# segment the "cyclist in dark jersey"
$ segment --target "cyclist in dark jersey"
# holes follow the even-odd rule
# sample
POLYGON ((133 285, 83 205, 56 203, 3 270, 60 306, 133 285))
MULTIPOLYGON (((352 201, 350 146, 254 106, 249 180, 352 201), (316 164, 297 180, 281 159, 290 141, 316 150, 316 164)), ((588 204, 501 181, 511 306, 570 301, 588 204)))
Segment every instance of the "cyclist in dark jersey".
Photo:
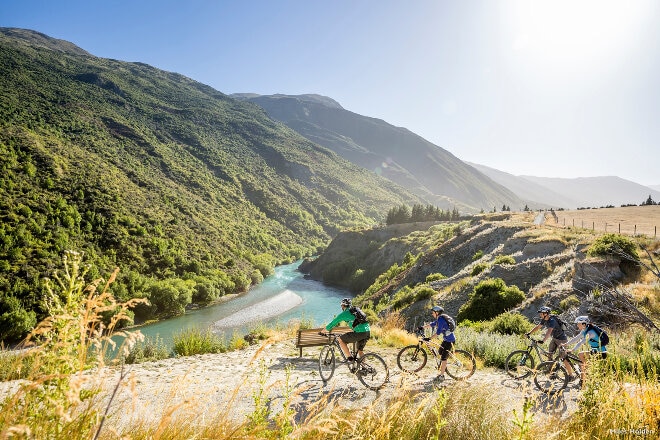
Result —
POLYGON ((551 311, 550 307, 544 306, 537 309, 542 321, 526 334, 528 336, 530 335, 542 327, 547 329, 542 342, 545 342, 547 339, 552 338, 549 344, 548 349, 549 354, 547 358, 551 359, 554 357, 554 353, 560 345, 566 344, 568 339, 563 329, 561 324, 557 318, 551 315, 551 311))

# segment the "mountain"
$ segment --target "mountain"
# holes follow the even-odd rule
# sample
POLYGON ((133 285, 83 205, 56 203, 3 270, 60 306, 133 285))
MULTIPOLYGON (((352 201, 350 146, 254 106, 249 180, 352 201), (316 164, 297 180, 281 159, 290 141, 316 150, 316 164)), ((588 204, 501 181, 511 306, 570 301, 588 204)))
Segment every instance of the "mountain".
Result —
POLYGON ((445 209, 456 207, 463 212, 488 211, 506 205, 514 209, 521 209, 525 203, 516 195, 448 152, 404 128, 393 126, 382 120, 357 114, 347 110, 330 98, 318 95, 260 95, 243 93, 230 96, 252 102, 260 106, 274 119, 282 122, 308 139, 333 151, 352 162, 403 186, 427 202, 445 209))
POLYGON ((651 187, 644 186, 615 176, 595 177, 586 177, 570 179, 564 178, 550 178, 530 176, 517 176, 478 164, 468 163, 520 197, 529 201, 530 208, 554 208, 575 209, 583 207, 619 206, 633 204, 637 205, 643 203, 650 194, 655 201, 660 200, 660 193, 651 187))
POLYGON ((390 207, 423 202, 403 188, 353 164, 268 117, 260 107, 234 99, 190 78, 145 65, 95 57, 74 45, 28 30, 0 28, 0 271, 0 340, 21 335, 18 330, 46 313, 41 279, 62 265, 63 251, 71 249, 85 252, 85 263, 91 266, 88 277, 108 276, 115 267, 122 269, 113 287, 119 298, 146 297, 152 304, 134 309, 138 320, 181 313, 191 303, 208 303, 227 293, 243 291, 269 273, 274 265, 317 253, 342 229, 369 226, 383 221, 390 207))
POLYGON ((536 183, 530 180, 475 163, 467 162, 467 163, 486 175, 499 184, 507 188, 527 202, 525 203, 532 209, 559 207, 575 207, 579 206, 578 201, 536 183))
POLYGON ((660 200, 660 193, 640 184, 626 180, 616 176, 585 177, 577 178, 553 178, 529 176, 520 176, 521 178, 562 194, 570 194, 572 199, 577 200, 577 205, 571 206, 557 206, 565 208, 595 207, 628 205, 633 204, 638 205, 646 201, 650 194, 655 201, 660 200))

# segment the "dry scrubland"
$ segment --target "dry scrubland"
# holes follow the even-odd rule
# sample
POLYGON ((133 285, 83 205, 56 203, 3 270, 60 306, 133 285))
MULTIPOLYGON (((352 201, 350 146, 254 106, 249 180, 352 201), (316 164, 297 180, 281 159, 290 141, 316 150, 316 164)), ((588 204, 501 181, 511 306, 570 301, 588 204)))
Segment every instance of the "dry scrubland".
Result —
POLYGON ((555 211, 557 218, 557 223, 551 214, 546 214, 546 224, 564 227, 572 227, 583 228, 603 232, 631 235, 645 235, 649 237, 657 237, 660 227, 660 204, 651 206, 640 206, 560 211, 555 211))

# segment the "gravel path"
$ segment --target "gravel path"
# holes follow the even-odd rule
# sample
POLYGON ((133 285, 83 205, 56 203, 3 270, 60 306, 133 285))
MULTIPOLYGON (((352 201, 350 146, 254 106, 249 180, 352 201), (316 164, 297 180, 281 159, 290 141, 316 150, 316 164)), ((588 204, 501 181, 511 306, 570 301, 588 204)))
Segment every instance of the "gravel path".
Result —
MULTIPOLYGON (((418 375, 403 374, 396 365, 397 348, 371 347, 386 359, 390 372, 390 380, 383 389, 377 392, 366 389, 348 369, 345 365, 339 365, 332 379, 326 384, 319 378, 317 356, 321 348, 305 348, 301 358, 293 340, 284 340, 229 353, 202 355, 169 359, 126 366, 123 375, 119 368, 105 368, 90 374, 104 387, 105 404, 114 390, 106 427, 120 430, 137 423, 170 420, 170 416, 193 420, 208 418, 220 413, 240 422, 255 410, 254 396, 263 390, 263 396, 272 414, 278 414, 287 397, 296 411, 296 419, 301 422, 316 404, 339 405, 347 407, 363 407, 370 404, 385 405, 401 391, 419 393, 435 392, 433 381, 437 372, 427 365, 418 375)), ((520 410, 526 396, 535 399, 534 411, 536 419, 548 416, 564 417, 575 411, 578 392, 576 383, 572 383, 563 397, 551 399, 536 390, 531 381, 517 381, 510 378, 501 370, 482 368, 464 383, 448 379, 440 385, 450 393, 453 387, 472 387, 492 389, 504 411, 512 415, 514 409, 520 410)), ((17 382, 0 382, 0 396, 16 388, 17 382)))

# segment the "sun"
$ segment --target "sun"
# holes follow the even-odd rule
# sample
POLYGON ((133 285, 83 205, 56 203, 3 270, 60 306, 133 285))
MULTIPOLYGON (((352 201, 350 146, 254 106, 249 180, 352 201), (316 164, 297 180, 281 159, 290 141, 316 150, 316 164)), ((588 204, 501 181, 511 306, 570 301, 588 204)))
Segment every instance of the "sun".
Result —
POLYGON ((633 0, 629 1, 607 0, 570 0, 535 1, 522 0, 503 3, 502 16, 503 24, 507 30, 509 37, 504 43, 509 45, 509 50, 526 61, 554 71, 599 68, 615 63, 638 43, 641 36, 640 30, 648 27, 652 9, 658 6, 651 0, 633 0))

